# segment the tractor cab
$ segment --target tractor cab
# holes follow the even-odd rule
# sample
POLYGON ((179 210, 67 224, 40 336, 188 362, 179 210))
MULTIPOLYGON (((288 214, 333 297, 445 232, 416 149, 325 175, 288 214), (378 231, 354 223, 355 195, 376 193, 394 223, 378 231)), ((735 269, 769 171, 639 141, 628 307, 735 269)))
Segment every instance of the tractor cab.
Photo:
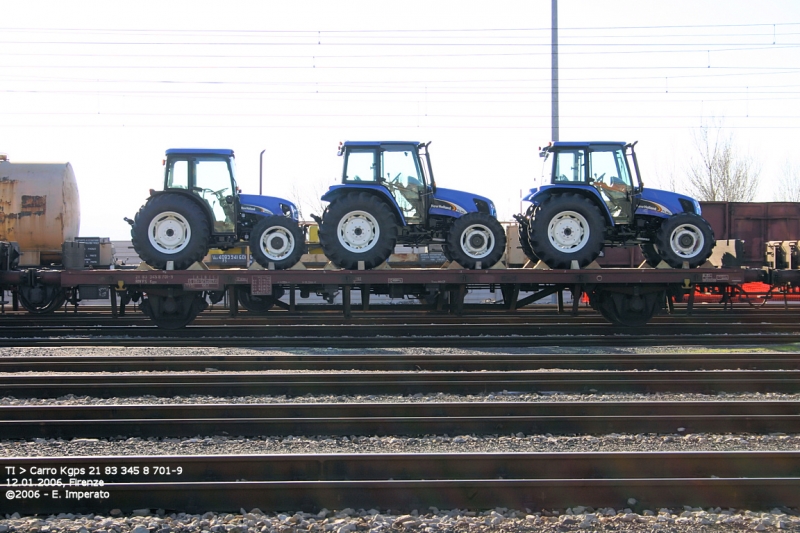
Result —
POLYGON ((427 214, 430 207, 432 194, 435 189, 427 148, 429 143, 403 142, 355 142, 349 141, 340 145, 338 154, 344 158, 342 183, 346 185, 367 185, 386 189, 393 199, 405 220, 406 224, 423 225, 427 223, 427 214))
POLYGON ((234 158, 233 150, 225 149, 168 149, 166 153, 164 191, 186 190, 202 200, 201 205, 205 206, 213 222, 213 231, 214 235, 225 234, 235 234, 238 208, 234 158))
POLYGON ((541 154, 545 159, 545 168, 550 170, 550 184, 559 187, 591 187, 593 192, 602 200, 615 224, 631 224, 636 206, 636 200, 641 190, 641 183, 638 176, 638 168, 633 147, 636 143, 630 144, 611 142, 557 142, 543 149, 541 154))

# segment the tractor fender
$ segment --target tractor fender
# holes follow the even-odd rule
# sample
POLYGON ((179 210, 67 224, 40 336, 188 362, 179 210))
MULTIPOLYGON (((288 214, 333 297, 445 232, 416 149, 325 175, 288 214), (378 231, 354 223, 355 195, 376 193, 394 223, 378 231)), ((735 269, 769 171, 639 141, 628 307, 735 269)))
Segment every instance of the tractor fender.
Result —
POLYGON ((390 207, 396 215, 401 226, 406 226, 407 222, 395 199, 385 187, 375 184, 360 184, 356 185, 350 184, 334 185, 320 198, 324 201, 333 202, 341 196, 353 192, 364 192, 375 195, 390 207))
POLYGON ((161 191, 153 191, 147 201, 148 202, 154 197, 166 195, 175 195, 187 197, 197 205, 199 206, 206 216, 206 223, 212 235, 213 233, 213 222, 215 219, 213 212, 208 204, 196 195, 184 189, 169 189, 161 191))
POLYGON ((594 187, 582 185, 548 185, 535 189, 531 189, 530 193, 523 198, 523 200, 538 205, 555 194, 561 194, 566 193, 579 194, 587 198, 595 204, 600 210, 606 222, 609 226, 614 227, 615 225, 613 218, 606 204, 598 192, 594 187))

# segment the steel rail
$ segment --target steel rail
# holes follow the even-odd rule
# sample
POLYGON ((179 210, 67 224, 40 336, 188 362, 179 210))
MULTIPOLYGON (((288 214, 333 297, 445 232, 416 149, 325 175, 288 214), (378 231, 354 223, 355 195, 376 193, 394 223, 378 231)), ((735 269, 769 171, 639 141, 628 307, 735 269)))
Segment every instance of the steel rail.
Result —
POLYGON ((60 438, 104 438, 122 435, 133 437, 189 437, 197 435, 277 436, 296 435, 413 435, 527 434, 688 433, 800 433, 800 402, 692 402, 540 402, 388 403, 271 404, 220 404, 33 406, 0 406, 0 433, 6 439, 60 438))
POLYGON ((174 373, 116 374, 0 374, 0 395, 21 398, 62 396, 68 394, 102 397, 118 397, 152 395, 164 397, 196 394, 221 396, 272 395, 300 396, 307 394, 408 394, 442 392, 461 394, 471 394, 501 391, 550 392, 696 392, 700 393, 733 392, 771 392, 794 393, 800 390, 800 370, 765 371, 656 371, 645 372, 634 371, 454 372, 362 372, 344 373, 316 372, 222 373, 184 374, 174 373))
POLYGON ((757 333, 747 334, 727 333, 682 335, 672 334, 612 334, 526 335, 485 335, 474 337, 456 335, 454 331, 445 336, 375 337, 325 336, 289 337, 277 335, 270 337, 238 336, 212 336, 207 332, 193 331, 193 336, 169 336, 158 330, 156 337, 148 331, 139 332, 134 330, 125 335, 96 337, 91 335, 17 338, 0 338, 0 347, 32 347, 36 348, 59 347, 176 347, 199 348, 332 348, 347 349, 403 348, 416 347, 473 349, 477 348, 548 347, 602 347, 673 346, 677 343, 696 346, 718 346, 722 345, 755 346, 779 345, 800 343, 800 333, 757 333))
POLYGON ((404 511, 431 507, 482 509, 500 506, 521 509, 562 508, 577 504, 621 509, 630 506, 628 498, 635 497, 637 509, 687 505, 705 507, 715 506, 766 509, 778 506, 794 507, 800 504, 800 452, 660 452, 564 453, 253 455, 248 456, 24 457, 0 459, 6 473, 2 490, 41 490, 40 497, 15 500, 15 510, 22 513, 103 512, 116 507, 125 512, 143 508, 200 513, 210 510, 229 511, 258 507, 265 511, 340 509, 350 506, 404 511), (101 499, 67 499, 68 491, 104 491, 107 496, 101 499), (80 487, 77 483, 88 478, 104 482, 102 487, 80 487))
POLYGON ((733 370, 739 369, 758 370, 800 370, 800 353, 728 353, 718 352, 696 353, 573 354, 516 354, 497 353, 406 354, 352 354, 348 353, 326 354, 264 354, 210 355, 193 353, 185 355, 166 356, 154 355, 52 356, 44 353, 40 356, 23 356, 3 355, 0 359, 0 372, 67 372, 196 371, 339 370, 383 371, 515 371, 545 369, 599 370, 733 370))
MULTIPOLYGON (((231 317, 227 310, 204 311, 191 323, 195 326, 228 325, 291 325, 300 321, 304 324, 324 325, 353 324, 363 325, 396 323, 425 324, 434 321, 444 324, 480 323, 488 320, 512 324, 542 324, 574 322, 580 318, 581 322, 609 326, 608 321, 599 314, 582 308, 578 317, 552 310, 531 310, 525 308, 513 311, 486 306, 482 309, 467 309, 460 315, 433 311, 428 309, 385 311, 372 308, 365 312, 354 310, 350 318, 344 319, 341 310, 299 309, 295 312, 277 311, 261 314, 240 311, 236 317, 231 317)), ((137 311, 116 318, 107 313, 79 311, 37 315, 20 312, 5 314, 2 319, 2 327, 55 327, 67 325, 74 327, 152 325, 150 319, 137 311)), ((764 321, 787 324, 793 323, 793 315, 782 308, 766 310, 762 309, 718 310, 713 312, 705 309, 695 310, 690 316, 680 310, 672 314, 655 316, 649 324, 697 322, 702 320, 706 323, 727 323, 734 321, 741 323, 759 323, 764 321)))

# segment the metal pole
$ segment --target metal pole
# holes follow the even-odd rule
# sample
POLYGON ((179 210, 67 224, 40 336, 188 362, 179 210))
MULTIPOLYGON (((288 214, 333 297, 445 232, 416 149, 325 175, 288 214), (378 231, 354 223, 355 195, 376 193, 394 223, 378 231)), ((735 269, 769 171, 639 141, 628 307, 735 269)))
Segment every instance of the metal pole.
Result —
POLYGON ((559 102, 558 79, 558 34, 557 11, 557 0, 551 0, 551 12, 552 16, 551 27, 551 56, 552 60, 551 71, 551 78, 552 82, 551 91, 551 118, 552 122, 551 131, 551 135, 552 141, 559 141, 559 102))
POLYGON ((260 152, 260 157, 259 178, 259 194, 261 197, 263 190, 262 192, 263 180, 263 156, 266 150, 267 149, 265 149, 260 152))

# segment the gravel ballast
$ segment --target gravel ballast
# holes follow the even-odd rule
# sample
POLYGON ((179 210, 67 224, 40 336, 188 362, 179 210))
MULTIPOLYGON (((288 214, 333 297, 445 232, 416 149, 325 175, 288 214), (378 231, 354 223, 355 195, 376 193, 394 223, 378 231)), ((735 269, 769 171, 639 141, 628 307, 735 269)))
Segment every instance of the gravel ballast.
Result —
MULTIPOLYGON (((629 501, 629 509, 578 507, 567 509, 531 509, 455 510, 419 509, 406 515, 388 509, 331 510, 313 514, 294 512, 266 514, 257 509, 237 513, 171 514, 155 509, 140 510, 126 516, 115 509, 107 515, 18 516, 5 500, 0 515, 0 532, 139 533, 243 533, 247 531, 277 533, 301 531, 344 533, 359 531, 481 532, 486 531, 667 531, 671 532, 720 531, 800 531, 800 518, 796 510, 779 508, 759 512, 737 509, 642 509, 636 501, 629 501)), ((199 435, 189 438, 130 438, 125 436, 109 439, 37 439, 30 441, 0 440, 0 457, 258 454, 519 452, 776 451, 800 450, 800 434, 682 434, 532 435, 519 433, 504 435, 429 435, 418 437, 385 435, 244 437, 233 435, 199 435)), ((449 394, 383 395, 346 396, 328 395, 293 397, 263 395, 235 397, 212 396, 95 398, 79 394, 50 399, 0 398, 0 405, 132 405, 155 404, 362 403, 502 402, 799 401, 800 394, 600 394, 524 393, 512 391, 498 391, 488 394, 462 396, 449 394)), ((284 353, 365 353, 361 351, 307 350, 279 350, 122 348, 40 349, 0 349, 0 356, 149 355, 228 355, 284 353)), ((404 353, 459 354, 466 350, 411 349, 404 353)), ((611 353, 607 350, 568 350, 563 353, 611 353)), ((498 349, 496 353, 521 353, 530 351, 498 349)), ((537 349, 536 353, 559 353, 556 349, 537 349)), ((370 353, 398 353, 398 350, 370 350, 370 353)), ((636 353, 636 349, 619 349, 612 353, 636 353)), ((671 352, 694 352, 693 347, 684 347, 671 352)), ((667 349, 658 348, 645 351, 669 353, 667 349)))

